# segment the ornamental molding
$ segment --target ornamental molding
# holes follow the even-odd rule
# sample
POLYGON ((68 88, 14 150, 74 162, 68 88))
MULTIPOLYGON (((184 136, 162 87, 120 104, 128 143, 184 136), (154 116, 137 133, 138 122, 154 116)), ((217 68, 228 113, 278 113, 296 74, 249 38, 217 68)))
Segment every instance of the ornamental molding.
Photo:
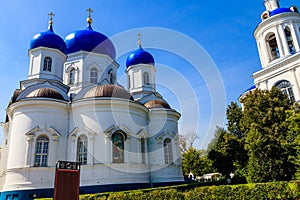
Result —
POLYGON ((79 129, 80 128, 76 127, 68 134, 72 137, 76 137, 79 130, 79 129))
POLYGON ((57 130, 50 126, 48 130, 52 135, 52 137, 57 138, 61 137, 61 135, 57 130))
POLYGON ((37 126, 25 133, 25 134, 29 139, 33 139, 31 138, 35 137, 35 135, 39 130, 40 132, 40 128, 41 127, 37 126))
POLYGON ((124 125, 123 125, 122 129, 117 125, 111 125, 110 127, 103 132, 106 137, 106 139, 112 140, 111 139, 113 134, 118 131, 123 132, 121 133, 125 134, 125 138, 128 139, 130 139, 130 136, 133 134, 131 134, 132 132, 124 125))
POLYGON ((299 59, 300 61, 300 54, 298 53, 296 54, 299 54, 291 57, 288 57, 288 58, 279 63, 277 63, 272 66, 266 68, 254 73, 252 77, 252 78, 256 79, 260 77, 276 70, 284 66, 286 66, 286 65, 298 60, 299 59))
MULTIPOLYGON (((279 16, 279 14, 268 18, 260 23, 257 27, 254 32, 254 35, 258 35, 256 34, 265 26, 270 23, 272 23, 278 20, 279 19, 280 19, 284 20, 286 16, 287 17, 300 17, 300 14, 298 13, 292 12, 290 13, 281 13, 279 16)), ((290 20, 294 22, 295 21, 299 21, 295 19, 287 19, 285 20, 290 20)), ((300 18, 299 19, 300 21, 300 18)))
POLYGON ((172 131, 163 131, 159 133, 155 138, 155 140, 158 140, 156 141, 162 142, 163 139, 167 138, 174 139, 176 137, 176 133, 172 131))

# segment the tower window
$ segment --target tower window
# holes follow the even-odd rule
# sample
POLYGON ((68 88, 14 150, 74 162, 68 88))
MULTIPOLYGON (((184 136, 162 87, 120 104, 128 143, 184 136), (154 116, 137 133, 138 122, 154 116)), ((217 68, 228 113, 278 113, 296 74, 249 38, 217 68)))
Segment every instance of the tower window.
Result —
POLYGON ((168 139, 165 139, 163 144, 164 146, 164 154, 165 164, 171 164, 173 161, 172 145, 171 141, 168 137, 168 139))
POLYGON ((143 75, 144 84, 147 85, 151 84, 149 82, 149 73, 148 72, 144 72, 143 75))
POLYGON ((35 159, 34 166, 37 167, 45 167, 47 166, 48 158, 49 143, 49 139, 45 136, 42 136, 38 138, 36 142, 35 159))
POLYGON ((86 136, 85 135, 81 135, 78 139, 77 148, 77 160, 80 164, 85 165, 83 164, 87 164, 87 154, 88 140, 86 136))
POLYGON ((294 54, 295 52, 295 50, 292 37, 291 32, 289 28, 290 27, 286 27, 284 31, 285 31, 285 33, 287 41, 290 54, 294 54))
POLYGON ((270 61, 272 61, 278 58, 280 58, 280 55, 277 42, 276 38, 274 33, 270 35, 267 40, 268 45, 269 49, 270 53, 269 51, 270 57, 270 61))
POLYGON ((146 158, 145 143, 145 139, 143 138, 141 138, 141 149, 142 163, 145 164, 146 162, 146 158))
POLYGON ((74 84, 75 80, 75 69, 72 69, 69 74, 69 84, 74 84))
POLYGON ((43 67, 43 71, 47 71, 51 72, 52 60, 50 57, 45 57, 44 60, 43 67))
POLYGON ((114 83, 114 74, 112 69, 110 69, 108 73, 109 77, 109 83, 112 84, 114 83))
POLYGON ((95 68, 91 69, 90 74, 90 83, 92 83, 97 84, 98 80, 98 73, 97 69, 93 69, 95 68))
POLYGON ((115 133, 112 137, 112 142, 113 150, 112 148, 113 163, 124 163, 124 135, 120 133, 115 133))
POLYGON ((289 81, 285 80, 283 80, 279 82, 274 86, 276 87, 283 92, 283 94, 287 95, 290 101, 293 102, 295 101, 294 92, 293 94, 292 86, 289 81))

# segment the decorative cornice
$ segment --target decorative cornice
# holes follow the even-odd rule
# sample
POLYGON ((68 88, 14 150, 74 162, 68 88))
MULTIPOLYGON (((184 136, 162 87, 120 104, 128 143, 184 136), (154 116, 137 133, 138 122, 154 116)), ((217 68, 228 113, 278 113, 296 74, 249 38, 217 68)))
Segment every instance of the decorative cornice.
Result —
MULTIPOLYGON (((291 12, 289 13, 282 13, 268 18, 260 23, 256 28, 254 32, 254 36, 256 35, 258 31, 259 31, 265 26, 270 23, 277 21, 277 20, 282 18, 285 17, 299 17, 299 21, 300 19, 300 15, 299 13, 291 12)), ((286 20, 290 20, 292 19, 288 19, 286 20)))
POLYGON ((75 137, 76 137, 77 133, 78 133, 79 129, 80 128, 76 127, 69 133, 70 136, 75 137))
POLYGON ((155 138, 155 140, 160 141, 162 141, 162 139, 168 137, 168 136, 173 139, 174 137, 175 139, 176 133, 172 131, 163 131, 159 133, 155 138))
POLYGON ((300 60, 300 54, 299 52, 296 54, 288 57, 284 60, 281 60, 281 61, 274 64, 257 72, 254 73, 252 77, 253 78, 255 79, 267 74, 280 68, 287 65, 288 64, 293 62, 297 60, 300 60))

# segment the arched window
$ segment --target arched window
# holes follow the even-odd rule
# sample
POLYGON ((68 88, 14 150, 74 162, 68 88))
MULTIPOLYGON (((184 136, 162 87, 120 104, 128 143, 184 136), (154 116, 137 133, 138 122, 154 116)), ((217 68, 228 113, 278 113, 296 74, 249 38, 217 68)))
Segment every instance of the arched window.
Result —
POLYGON ((291 102, 294 102, 295 101, 294 94, 292 88, 292 87, 289 81, 285 80, 282 80, 275 84, 275 88, 276 87, 283 92, 283 94, 287 95, 291 102))
POLYGON ((295 50, 292 37, 291 32, 289 27, 286 27, 284 31, 285 31, 285 33, 287 41, 290 54, 294 54, 295 52, 295 50))
POLYGON ((166 139, 165 139, 163 144, 164 146, 164 154, 165 164, 169 164, 173 162, 172 144, 170 139, 168 138, 166 139))
POLYGON ((37 138, 36 142, 35 155, 35 159, 34 166, 37 167, 46 167, 48 162, 48 158, 49 144, 49 139, 45 136, 41 136, 37 138))
POLYGON ((273 33, 267 38, 268 48, 269 46, 269 51, 270 61, 272 61, 278 58, 280 58, 280 55, 277 42, 276 37, 274 33, 273 33))
POLYGON ((145 143, 145 139, 143 138, 141 138, 141 149, 142 163, 145 164, 146 162, 146 154, 145 143))
POLYGON ((91 68, 90 75, 90 83, 92 83, 97 84, 98 80, 98 73, 97 69, 93 68, 92 70, 91 68))
POLYGON ((43 71, 47 71, 51 72, 52 60, 50 57, 45 57, 44 60, 43 67, 43 71))
POLYGON ((149 85, 149 73, 148 72, 144 72, 143 75, 144 84, 147 85, 149 85))
POLYGON ((124 135, 120 133, 114 133, 112 137, 112 142, 113 150, 112 148, 113 163, 124 163, 124 135))
POLYGON ((87 156, 88 144, 88 140, 86 136, 85 135, 81 135, 78 139, 77 148, 77 160, 80 164, 85 165, 83 164, 87 164, 87 156))
POLYGON ((72 69, 69 73, 69 84, 74 84, 75 80, 75 69, 72 69))
POLYGON ((112 84, 114 83, 114 74, 112 69, 110 69, 108 73, 109 77, 109 83, 112 84))

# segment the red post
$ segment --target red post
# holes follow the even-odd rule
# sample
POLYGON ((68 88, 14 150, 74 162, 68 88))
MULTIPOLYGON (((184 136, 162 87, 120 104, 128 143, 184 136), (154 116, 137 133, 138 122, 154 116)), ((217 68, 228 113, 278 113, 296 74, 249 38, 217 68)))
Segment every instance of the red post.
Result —
POLYGON ((54 200, 79 200, 79 195, 80 175, 80 165, 78 162, 58 161, 56 165, 55 183, 54 188, 54 200))

